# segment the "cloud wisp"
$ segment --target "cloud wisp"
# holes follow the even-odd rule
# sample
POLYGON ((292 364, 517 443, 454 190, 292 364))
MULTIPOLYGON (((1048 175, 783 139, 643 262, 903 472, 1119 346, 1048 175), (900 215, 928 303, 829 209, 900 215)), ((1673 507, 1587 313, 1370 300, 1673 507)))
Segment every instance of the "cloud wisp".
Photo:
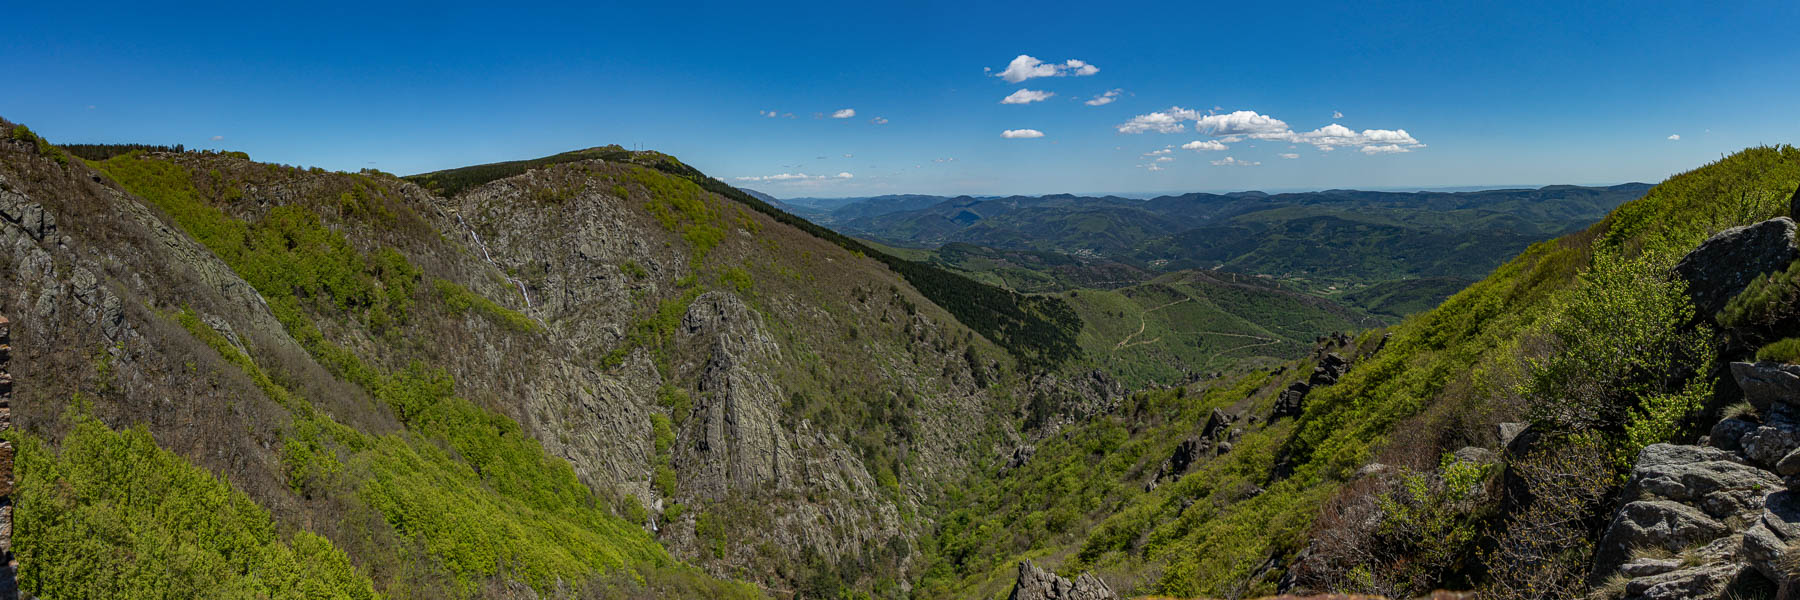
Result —
POLYGON ((1022 139, 1041 138, 1045 136, 1043 132, 1033 129, 1010 129, 1002 132, 1001 137, 1008 139, 1022 139))
POLYGON ((1020 83, 1032 78, 1074 76, 1091 76, 1099 71, 1098 67, 1081 60, 1069 59, 1061 63, 1047 63, 1029 55, 1021 54, 1010 62, 1005 69, 993 75, 1011 83, 1020 83))
POLYGON ((811 175, 804 173, 783 173, 772 175, 735 177, 734 180, 744 182, 790 183, 815 182, 830 180, 846 180, 854 178, 854 174, 847 172, 841 172, 834 175, 811 175))
POLYGON ((1053 92, 1025 89, 1022 88, 1001 100, 1001 104, 1027 104, 1034 102, 1042 101, 1054 96, 1053 92))
POLYGON ((1083 103, 1089 106, 1102 106, 1113 102, 1123 93, 1123 89, 1112 89, 1097 95, 1083 103))

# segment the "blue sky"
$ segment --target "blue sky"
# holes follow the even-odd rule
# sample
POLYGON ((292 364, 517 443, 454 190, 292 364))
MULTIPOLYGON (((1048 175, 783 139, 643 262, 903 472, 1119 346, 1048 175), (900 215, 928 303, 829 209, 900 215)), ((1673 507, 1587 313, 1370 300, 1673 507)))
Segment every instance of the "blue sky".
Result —
POLYGON ((1744 147, 1800 139, 1800 43, 1795 42, 1800 3, 1512 2, 1430 3, 1034 3, 640 3, 481 3, 268 5, 242 2, 174 7, 159 3, 15 3, 7 8, 8 35, 0 37, 0 114, 60 142, 146 142, 245 150, 258 160, 348 170, 370 167, 405 174, 613 143, 667 151, 717 177, 783 197, 924 193, 1012 194, 1366 188, 1655 181, 1744 147), (1022 55, 1044 62, 1030 79, 999 76, 1022 55), (1054 94, 1025 104, 1001 100, 1036 92, 1054 94), (1009 130, 1042 132, 1042 137, 1002 137, 1009 130), (1113 89, 1110 103, 1087 103, 1113 89))

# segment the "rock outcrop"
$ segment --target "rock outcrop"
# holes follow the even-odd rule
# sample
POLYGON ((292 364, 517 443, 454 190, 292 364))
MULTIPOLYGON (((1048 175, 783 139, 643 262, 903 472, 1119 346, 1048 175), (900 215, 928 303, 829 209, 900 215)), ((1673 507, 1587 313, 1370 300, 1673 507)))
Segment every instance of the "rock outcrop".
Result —
MULTIPOLYGON (((13 471, 14 449, 10 442, 0 441, 0 600, 12 600, 19 597, 16 578, 18 564, 14 557, 12 545, 13 518, 13 471)), ((7 367, 11 354, 11 322, 5 317, 0 315, 0 433, 12 428, 11 405, 12 377, 7 367)))
POLYGON ((1776 400, 1789 399, 1800 399, 1800 366, 1765 361, 1756 363, 1742 362, 1734 362, 1730 364, 1730 372, 1749 403, 1759 411, 1767 411, 1776 400))
MULTIPOLYGON (((1287 417, 1297 417, 1303 412, 1305 396, 1314 388, 1334 384, 1349 371, 1352 363, 1336 352, 1322 352, 1308 380, 1303 382, 1295 382, 1279 394, 1270 416, 1271 420, 1287 417)), ((1341 345, 1349 341, 1340 334, 1336 337, 1328 339, 1341 345)))
POLYGON ((1117 600, 1120 598, 1103 581, 1089 573, 1083 573, 1072 581, 1040 568, 1028 560, 1019 563, 1018 578, 1008 600, 1117 600))
POLYGON ((1796 224, 1789 217, 1778 217, 1757 224, 1727 229, 1714 235, 1684 257, 1673 269, 1674 273, 1688 283, 1688 294, 1696 310, 1696 319, 1707 320, 1724 308, 1727 302, 1739 293, 1757 276, 1783 268, 1800 256, 1800 247, 1796 247, 1796 224))
POLYGON ((1596 583, 1617 575, 1627 578, 1624 597, 1654 599, 1717 597, 1727 585, 1744 577, 1760 577, 1785 588, 1794 584, 1784 568, 1790 548, 1800 543, 1800 495, 1790 490, 1800 477, 1800 423, 1792 403, 1800 402, 1800 395, 1788 392, 1784 365, 1735 363, 1731 373, 1757 409, 1753 414, 1725 419, 1712 426, 1707 446, 1656 444, 1644 448, 1620 497, 1619 505, 1596 550, 1590 581, 1596 583), (1679 561, 1638 554, 1651 549, 1680 556, 1679 561))

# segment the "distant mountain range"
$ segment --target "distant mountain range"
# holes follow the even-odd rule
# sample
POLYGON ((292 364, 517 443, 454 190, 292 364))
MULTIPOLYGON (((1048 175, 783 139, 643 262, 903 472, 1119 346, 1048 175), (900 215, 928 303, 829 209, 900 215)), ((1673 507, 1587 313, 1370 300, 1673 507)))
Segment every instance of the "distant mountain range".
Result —
POLYGON ((1213 268, 1308 281, 1314 289, 1414 278, 1479 279, 1499 263, 1532 243, 1584 228, 1618 205, 1641 196, 1650 186, 1640 182, 1604 187, 1558 186, 1461 192, 1378 192, 1346 190, 1275 194, 1256 192, 1168 195, 1143 200, 1112 196, 1047 195, 998 197, 903 195, 832 199, 802 198, 779 201, 794 213, 847 234, 895 246, 932 249, 955 243, 1007 250, 1051 252, 1104 260, 1154 272, 1213 268))

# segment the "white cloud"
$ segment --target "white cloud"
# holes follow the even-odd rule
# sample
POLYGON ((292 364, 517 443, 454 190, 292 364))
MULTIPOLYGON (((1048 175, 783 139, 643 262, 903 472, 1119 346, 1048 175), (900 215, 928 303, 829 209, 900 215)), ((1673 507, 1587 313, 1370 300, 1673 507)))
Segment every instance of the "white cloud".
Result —
POLYGON ((1340 111, 1334 111, 1332 118, 1335 119, 1341 119, 1345 115, 1340 111))
POLYGON ((1184 121, 1194 121, 1196 131, 1205 131, 1216 136, 1223 136, 1288 131, 1287 123, 1278 119, 1251 111, 1243 110, 1220 114, 1203 113, 1196 110, 1173 107, 1166 112, 1159 111, 1137 116, 1116 127, 1120 133, 1141 133, 1151 131, 1163 133, 1173 133, 1185 130, 1184 121))
POLYGON ((1001 102, 1003 104, 1026 104, 1047 99, 1055 95, 1053 92, 1042 91, 1026 89, 1021 89, 1004 98, 1001 102))
POLYGON ((1156 158, 1155 158, 1153 162, 1161 163, 1162 162, 1171 162, 1175 160, 1173 157, 1167 156, 1161 156, 1156 158))
POLYGON ((1213 166, 1257 166, 1262 163, 1254 161, 1244 161, 1238 160, 1228 155, 1225 159, 1210 161, 1213 166))
POLYGON ((1283 153, 1278 155, 1282 158, 1287 159, 1296 159, 1300 157, 1300 155, 1296 153, 1283 153))
POLYGON ((890 121, 883 117, 878 116, 871 119, 870 122, 876 125, 881 125, 886 124, 890 121))
POLYGON ((853 154, 851 153, 846 153, 842 155, 845 158, 853 158, 853 154))
POLYGON ((1681 139, 1679 134, 1672 134, 1666 139, 1673 141, 1677 141, 1681 139))
POLYGON ((832 113, 831 117, 835 119, 842 119, 851 118, 856 115, 856 110, 849 108, 843 108, 832 113))
POLYGON ((220 135, 215 135, 211 137, 212 142, 213 141, 221 141, 225 138, 224 137, 220 135))
POLYGON ((778 112, 773 110, 758 110, 759 114, 765 117, 770 118, 775 118, 780 116, 778 112))
POLYGON ((1223 151, 1229 149, 1224 143, 1214 140, 1195 140, 1180 146, 1184 149, 1199 151, 1223 151))
POLYGON ((1047 63, 1028 55, 1021 54, 1010 62, 1006 68, 995 75, 1010 83, 1019 83, 1032 78, 1068 76, 1091 76, 1099 71, 1098 67, 1080 60, 1070 59, 1061 64, 1047 63))
POLYGON ((1374 145, 1361 147, 1360 152, 1370 155, 1379 154, 1403 153, 1410 152, 1409 148, 1394 144, 1388 144, 1384 145, 1374 145))
POLYGON ((1149 152, 1143 154, 1142 156, 1157 156, 1171 154, 1174 150, 1167 148, 1156 150, 1149 152))
POLYGON ((733 179, 738 181, 753 182, 805 182, 814 181, 851 179, 855 176, 848 172, 841 172, 835 175, 810 175, 803 173, 783 173, 774 175, 737 177, 733 179))
MULTIPOLYGON (((1292 144, 1310 144, 1322 151, 1332 151, 1339 147, 1359 148, 1370 154, 1405 152, 1426 146, 1403 129, 1368 129, 1357 131, 1335 123, 1305 133, 1293 131, 1283 120, 1246 110, 1223 113, 1212 111, 1205 113, 1173 106, 1170 110, 1139 115, 1115 127, 1118 132, 1132 134, 1149 132, 1170 133, 1185 131, 1187 121, 1193 121, 1195 130, 1215 136, 1219 144, 1235 143, 1246 139, 1288 142, 1292 144)), ((1225 149, 1204 144, 1191 149, 1225 149)))
POLYGON ((957 159, 953 157, 949 157, 945 158, 936 158, 931 162, 938 163, 942 163, 955 162, 957 159))
POLYGON ((1139 165, 1149 171, 1161 171, 1165 168, 1158 164, 1152 163, 1151 164, 1139 165))
POLYGON ((1015 139, 1038 138, 1044 137, 1044 133, 1034 129, 1015 129, 1002 131, 1001 137, 1008 139, 1015 139))
POLYGON ((1089 106, 1102 106, 1113 102, 1123 93, 1122 89, 1112 89, 1097 95, 1083 103, 1089 106))
POLYGON ((1116 127, 1120 133, 1141 133, 1151 131, 1162 133, 1172 133, 1186 130, 1181 118, 1173 114, 1161 112, 1154 112, 1134 117, 1129 121, 1116 127))

